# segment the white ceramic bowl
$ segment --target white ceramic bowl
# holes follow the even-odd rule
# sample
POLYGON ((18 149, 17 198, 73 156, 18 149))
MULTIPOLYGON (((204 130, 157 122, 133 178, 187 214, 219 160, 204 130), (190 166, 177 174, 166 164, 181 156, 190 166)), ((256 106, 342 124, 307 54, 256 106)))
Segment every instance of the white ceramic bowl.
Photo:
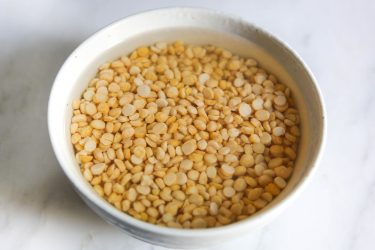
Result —
POLYGON ((96 33, 80 45, 69 57, 61 68, 56 78, 50 95, 48 111, 48 124, 50 136, 55 153, 63 170, 77 192, 93 210, 107 221, 121 228, 125 232, 139 239, 152 243, 169 247, 188 248, 201 247, 216 244, 224 240, 240 236, 245 233, 266 224, 278 215, 285 207, 291 203, 307 182, 314 170, 321 152, 325 135, 325 114, 321 95, 313 76, 306 66, 293 50, 268 33, 242 20, 214 11, 200 9, 182 8, 172 8, 151 11, 127 17, 110 25, 96 33), (95 74, 99 65, 128 53, 140 45, 148 45, 158 41, 174 41, 178 39, 193 44, 211 44, 222 47, 242 56, 255 58, 266 69, 275 75, 293 91, 302 120, 302 134, 296 167, 287 187, 264 209, 244 221, 217 228, 191 230, 166 228, 140 221, 118 210, 97 195, 90 185, 82 176, 75 158, 70 138, 69 126, 72 113, 72 100, 79 98, 89 81, 95 74))

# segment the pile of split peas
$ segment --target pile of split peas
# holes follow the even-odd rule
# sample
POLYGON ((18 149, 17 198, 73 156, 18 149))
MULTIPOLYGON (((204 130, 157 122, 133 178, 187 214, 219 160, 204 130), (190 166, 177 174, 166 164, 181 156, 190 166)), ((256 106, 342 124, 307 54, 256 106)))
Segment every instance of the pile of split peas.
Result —
POLYGON ((175 228, 201 228, 222 226, 247 218, 266 206, 285 188, 292 173, 300 134, 300 119, 289 88, 279 82, 275 76, 269 74, 253 59, 239 57, 224 49, 210 45, 202 46, 187 45, 180 41, 169 44, 160 42, 148 47, 140 47, 128 55, 102 65, 83 93, 81 99, 73 102, 73 116, 71 120, 71 139, 83 176, 103 198, 120 210, 142 221, 175 228))

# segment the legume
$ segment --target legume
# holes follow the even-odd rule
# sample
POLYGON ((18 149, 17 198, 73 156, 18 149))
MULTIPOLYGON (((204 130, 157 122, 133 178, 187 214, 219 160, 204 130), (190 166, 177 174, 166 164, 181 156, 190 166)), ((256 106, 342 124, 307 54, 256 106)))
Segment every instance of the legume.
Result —
POLYGON ((186 45, 180 41, 170 44, 160 43, 147 47, 140 47, 127 56, 101 66, 95 78, 91 80, 81 99, 73 102, 73 115, 70 128, 71 139, 82 174, 98 194, 119 209, 136 218, 155 224, 179 228, 200 228, 221 226, 247 218, 266 206, 285 188, 292 173, 300 135, 299 125, 300 119, 292 97, 290 89, 260 67, 254 59, 241 58, 226 50, 209 45, 205 46, 186 45))

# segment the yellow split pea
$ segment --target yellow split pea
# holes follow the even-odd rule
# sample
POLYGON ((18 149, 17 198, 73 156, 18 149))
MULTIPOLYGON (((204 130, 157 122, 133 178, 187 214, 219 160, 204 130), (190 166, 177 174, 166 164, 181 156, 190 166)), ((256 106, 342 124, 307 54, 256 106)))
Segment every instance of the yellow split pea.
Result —
POLYGON ((300 118, 289 89, 259 66, 254 59, 239 57, 224 49, 209 45, 205 46, 185 45, 181 40, 171 44, 159 43, 146 47, 140 47, 128 55, 102 65, 80 98, 73 102, 73 116, 71 122, 71 138, 83 176, 93 187, 95 191, 118 209, 136 218, 151 223, 176 228, 201 228, 222 226, 247 218, 266 206, 287 186, 287 182, 292 173, 298 149, 300 118))

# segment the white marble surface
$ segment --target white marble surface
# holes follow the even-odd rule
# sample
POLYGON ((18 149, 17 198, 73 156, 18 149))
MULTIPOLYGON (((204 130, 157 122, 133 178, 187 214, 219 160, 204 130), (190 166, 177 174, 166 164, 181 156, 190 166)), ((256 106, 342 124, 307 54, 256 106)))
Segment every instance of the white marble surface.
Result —
POLYGON ((56 72, 67 56, 79 43, 96 30, 124 16, 151 8, 180 5, 200 6, 218 9, 240 16, 261 26, 278 36, 291 45, 305 60, 315 74, 325 98, 328 116, 328 132, 327 145, 318 172, 301 197, 279 218, 264 228, 212 249, 285 249, 292 250, 306 249, 369 250, 375 248, 375 142, 375 2, 370 0, 352 1, 195 1, 145 1, 72 1, 8 1, 0 0, 0 198, 0 249, 91 249, 163 249, 133 239, 102 220, 87 208, 73 190, 60 169, 52 151, 47 132, 46 116, 48 95, 56 72))

